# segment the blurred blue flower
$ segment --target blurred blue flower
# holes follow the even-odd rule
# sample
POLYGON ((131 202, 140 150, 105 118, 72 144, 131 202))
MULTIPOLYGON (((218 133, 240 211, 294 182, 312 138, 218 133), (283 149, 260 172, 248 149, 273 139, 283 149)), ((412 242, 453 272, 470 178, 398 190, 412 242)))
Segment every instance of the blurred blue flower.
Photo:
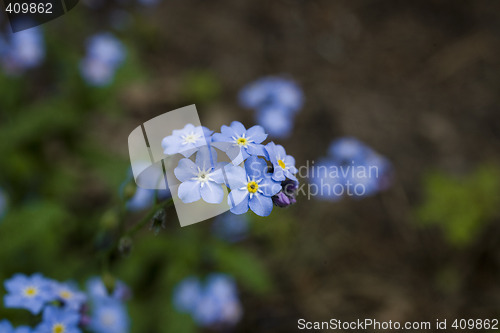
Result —
POLYGON ((85 57, 80 64, 80 70, 83 77, 89 85, 96 86, 102 86, 109 85, 113 80, 116 69, 122 64, 125 59, 126 51, 122 43, 110 33, 100 33, 88 39, 87 44, 87 52, 85 57))
POLYGON ((249 224, 248 219, 246 215, 237 215, 226 213, 217 217, 214 222, 212 226, 213 231, 216 236, 220 238, 229 242, 237 242, 243 240, 247 236, 249 228, 249 224))
POLYGON ((51 286, 51 281, 45 278, 40 274, 34 274, 29 277, 22 274, 15 274, 12 278, 3 282, 8 293, 4 297, 5 308, 23 308, 28 310, 35 315, 39 313, 47 302, 49 302, 55 299, 51 286))
POLYGON ((4 320, 0 321, 0 333, 31 333, 32 331, 30 327, 26 326, 20 326, 16 328, 13 327, 11 323, 7 320, 4 320))
POLYGON ((87 282, 87 288, 88 294, 94 301, 101 299, 110 298, 122 301, 126 300, 130 298, 131 294, 130 290, 126 284, 119 280, 115 281, 115 285, 112 291, 109 292, 101 278, 97 277, 92 277, 87 282))
POLYGON ((238 166, 229 166, 225 168, 226 174, 231 191, 228 196, 228 203, 231 208, 231 212, 238 214, 244 214, 250 209, 259 216, 267 216, 272 212, 273 204, 271 197, 276 194, 281 190, 280 182, 275 182, 267 171, 268 167, 266 161, 255 156, 250 156, 245 163, 245 169, 238 166))
POLYGON ((5 192, 0 188, 0 220, 4 217, 7 211, 8 206, 8 202, 7 197, 5 192))
POLYGON ((37 333, 80 333, 81 331, 78 327, 80 316, 78 312, 66 309, 57 308, 53 306, 49 306, 45 308, 43 314, 42 321, 37 327, 35 331, 37 333))
POLYGON ((86 295, 77 288, 73 283, 69 282, 63 283, 56 281, 52 281, 52 288, 53 292, 59 301, 63 304, 65 308, 76 311, 80 310, 83 305, 87 299, 86 295))
MULTIPOLYGON (((239 147, 243 160, 247 159, 250 156, 264 156, 265 152, 264 147, 261 143, 268 137, 261 126, 253 126, 247 130, 239 121, 233 121, 230 126, 223 125, 221 128, 221 133, 214 133, 211 139, 215 142, 224 142, 231 143, 235 147, 239 147)), ((239 161, 235 163, 242 162, 239 161)))
POLYGON ((176 309, 180 312, 188 313, 193 312, 202 295, 202 287, 200 282, 198 278, 194 277, 188 277, 181 281, 174 289, 173 298, 173 302, 176 309))
POLYGON ((8 35, 8 40, 0 40, 0 58, 4 69, 7 74, 17 75, 27 69, 30 69, 38 66, 45 59, 45 48, 42 30, 38 27, 32 28, 8 35))
POLYGON ((174 304, 179 311, 190 313, 195 322, 202 327, 234 326, 241 318, 242 314, 242 308, 238 296, 237 288, 235 282, 230 276, 223 274, 210 274, 204 287, 201 286, 199 280, 193 276, 185 279, 175 288, 174 295, 174 304))
POLYGON ((283 146, 277 145, 272 141, 265 146, 267 154, 268 160, 272 163, 273 167, 273 172, 272 179, 278 181, 283 181, 287 178, 296 181, 297 179, 295 175, 297 172, 295 165, 295 159, 291 155, 287 155, 285 150, 283 146))
POLYGON ((198 151, 196 155, 196 163, 187 158, 181 159, 174 171, 175 176, 181 181, 178 191, 178 195, 182 202, 187 203, 191 203, 199 200, 202 198, 205 202, 210 203, 217 204, 222 202, 224 196, 224 192, 221 184, 225 182, 220 167, 216 166, 214 161, 217 161, 217 155, 215 149, 210 149, 206 146, 198 151))
POLYGON ((289 113, 286 109, 280 106, 276 105, 270 105, 257 110, 256 119, 257 123, 265 128, 265 129, 270 136, 278 138, 285 138, 289 137, 292 132, 293 128, 294 120, 294 116, 289 113))
POLYGON ((246 108, 258 110, 271 105, 279 106, 292 113, 296 112, 302 107, 304 98, 302 91, 295 82, 284 78, 271 76, 259 79, 245 86, 240 93, 239 98, 241 105, 246 108))
POLYGON ((93 308, 90 324, 90 328, 96 333, 125 333, 129 331, 129 321, 126 309, 123 303, 116 299, 110 298, 103 298, 96 301, 93 308))
POLYGON ((312 168, 310 176, 311 184, 313 184, 318 191, 317 195, 321 198, 335 201, 344 196, 361 197, 369 196, 374 194, 389 187, 391 183, 392 167, 389 161, 355 138, 346 137, 335 140, 331 145, 329 149, 329 156, 323 159, 312 168))
POLYGON ((204 127, 200 126, 195 127, 193 124, 188 124, 181 130, 174 130, 171 136, 164 137, 161 143, 165 155, 173 155, 179 153, 187 157, 191 156, 197 149, 210 143, 212 131, 211 131, 204 127))

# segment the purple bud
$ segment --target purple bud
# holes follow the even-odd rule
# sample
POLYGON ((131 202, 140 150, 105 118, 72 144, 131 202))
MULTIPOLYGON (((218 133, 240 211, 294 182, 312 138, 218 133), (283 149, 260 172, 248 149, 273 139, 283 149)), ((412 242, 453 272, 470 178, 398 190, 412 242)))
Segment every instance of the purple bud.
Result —
POLYGON ((276 206, 281 207, 286 207, 296 203, 295 193, 298 188, 298 181, 287 179, 281 183, 283 189, 279 193, 272 197, 273 202, 276 206))

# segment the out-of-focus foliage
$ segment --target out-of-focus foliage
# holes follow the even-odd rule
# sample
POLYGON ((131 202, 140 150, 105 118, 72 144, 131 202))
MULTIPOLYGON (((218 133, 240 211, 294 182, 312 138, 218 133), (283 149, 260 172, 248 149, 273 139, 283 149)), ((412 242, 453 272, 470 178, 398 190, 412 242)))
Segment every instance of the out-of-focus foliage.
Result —
POLYGON ((448 242, 457 246, 465 246, 474 242, 494 216, 498 216, 498 207, 500 207, 500 169, 495 165, 483 165, 473 172, 463 176, 451 176, 442 172, 432 172, 424 180, 424 201, 418 210, 417 215, 423 225, 436 225, 441 228, 448 242))

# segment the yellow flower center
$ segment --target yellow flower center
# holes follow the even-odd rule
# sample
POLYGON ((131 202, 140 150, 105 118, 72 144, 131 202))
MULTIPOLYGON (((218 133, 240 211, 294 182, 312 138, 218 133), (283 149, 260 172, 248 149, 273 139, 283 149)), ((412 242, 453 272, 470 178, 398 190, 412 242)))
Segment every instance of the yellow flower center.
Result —
POLYGON ((29 286, 31 287, 27 287, 24 291, 24 295, 27 297, 33 297, 37 295, 38 293, 38 292, 37 288, 33 287, 29 286))
POLYGON ((55 324, 54 324, 52 328, 52 333, 62 333, 66 332, 66 329, 64 325, 59 323, 55 324))
POLYGON ((286 166, 283 160, 279 159, 281 160, 278 160, 278 163, 281 168, 284 169, 286 168, 286 166))
POLYGON ((256 193, 258 191, 259 185, 254 181, 250 181, 247 185, 248 192, 251 193, 256 193))
POLYGON ((236 140, 238 141, 236 141, 239 146, 246 146, 248 144, 248 140, 246 138, 242 137, 241 137, 236 140))
POLYGON ((63 291, 60 293, 60 297, 64 299, 70 299, 72 297, 72 293, 68 291, 63 291))

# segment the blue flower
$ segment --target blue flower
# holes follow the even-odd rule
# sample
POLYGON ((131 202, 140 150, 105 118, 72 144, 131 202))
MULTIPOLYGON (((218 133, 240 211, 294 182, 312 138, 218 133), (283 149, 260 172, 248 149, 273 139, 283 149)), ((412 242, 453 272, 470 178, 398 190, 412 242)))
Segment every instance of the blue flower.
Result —
POLYGON ((195 309, 202 295, 202 287, 200 282, 198 278, 194 277, 188 277, 181 281, 174 289, 173 298, 173 302, 175 307, 179 312, 190 313, 195 309))
POLYGON ((296 83, 288 79, 277 77, 264 77, 244 87, 240 93, 239 100, 243 107, 253 109, 260 109, 267 106, 274 105, 282 107, 288 111, 293 113, 298 111, 303 106, 303 93, 296 83))
POLYGON ((174 130, 172 135, 165 137, 161 143, 165 155, 173 155, 179 153, 187 157, 191 156, 195 152, 201 147, 205 146, 210 143, 212 132, 206 128, 201 126, 196 127, 192 124, 188 124, 181 130, 174 130))
POLYGON ((297 172, 295 165, 295 159, 291 155, 287 155, 285 150, 283 146, 277 145, 272 141, 265 146, 268 158, 273 166, 273 172, 272 179, 278 181, 283 181, 287 178, 296 181, 297 179, 295 175, 297 172))
POLYGON ((223 274, 213 274, 208 277, 206 286, 203 295, 199 301, 192 315, 194 319, 200 326, 227 325, 231 326, 235 324, 241 319, 242 313, 241 305, 238 298, 236 285, 233 279, 227 275, 223 274))
POLYGON ((238 214, 242 214, 247 212, 249 208, 258 215, 263 216, 267 216, 271 213, 273 206, 272 196, 278 193, 281 189, 281 183, 273 180, 267 171, 268 167, 266 161, 253 155, 246 160, 244 169, 238 166, 229 166, 225 168, 228 181, 231 191, 228 197, 228 202, 231 208, 231 212, 238 214))
POLYGON ((90 327, 94 333, 125 333, 129 331, 129 326, 130 326, 127 312, 125 306, 118 300, 110 298, 105 298, 97 300, 94 306, 90 323, 90 327))
POLYGON ((78 327, 80 316, 78 312, 65 309, 57 308, 53 306, 48 306, 43 313, 42 323, 38 325, 36 329, 36 333, 80 333, 81 331, 78 327))
POLYGON ((30 327, 26 326, 20 326, 16 328, 14 328, 10 322, 6 320, 2 320, 1 322, 0 320, 0 333, 30 333, 32 332, 30 327))
POLYGON ((123 44, 110 33, 101 33, 91 37, 87 42, 87 52, 86 57, 80 62, 80 70, 83 77, 91 86, 102 86, 109 85, 113 79, 116 70, 124 61, 126 52, 123 44))
POLYGON ((52 289, 58 300, 63 304, 65 308, 77 311, 83 306, 87 299, 85 293, 79 291, 77 287, 71 283, 64 283, 53 281, 52 284, 52 289))
POLYGON ((10 308, 23 308, 28 310, 35 315, 39 313, 47 302, 54 300, 54 295, 51 286, 51 281, 45 278, 40 274, 33 274, 30 278, 22 274, 16 274, 10 279, 5 281, 4 285, 8 293, 4 298, 5 307, 10 308))
MULTIPOLYGON (((223 142, 230 143, 232 147, 238 147, 240 150, 242 155, 242 159, 245 160, 250 156, 264 156, 265 152, 263 145, 261 143, 268 137, 261 126, 253 126, 247 130, 240 122, 234 120, 229 127, 224 125, 221 128, 221 133, 215 133, 212 137, 213 142, 223 142)), ((233 161, 234 165, 243 162, 239 160, 237 161, 233 161)), ((226 151, 231 148, 227 148, 226 151)))
POLYGON ((292 132, 294 123, 294 116, 290 114, 287 109, 281 106, 277 105, 269 105, 271 106, 266 106, 258 110, 256 115, 257 123, 265 128, 265 129, 270 136, 278 138, 285 138, 289 137, 292 132))
POLYGON ((335 201, 344 196, 358 197, 364 197, 372 195, 390 186, 392 173, 392 167, 389 161, 355 138, 346 137, 335 140, 331 145, 329 149, 329 156, 321 160, 311 171, 311 182, 318 191, 317 195, 321 198, 327 199, 335 201))
POLYGON ((217 217, 212 227, 213 231, 216 236, 229 242, 236 242, 240 241, 246 237, 249 229, 249 223, 246 215, 237 215, 226 213, 217 217))
POLYGON ((98 277, 92 277, 87 282, 87 288, 89 296, 94 300, 109 298, 115 299, 121 301, 127 300, 130 296, 131 292, 127 285, 121 281, 117 280, 113 289, 110 294, 103 281, 98 277))
POLYGON ((7 197, 4 191, 0 188, 0 220, 4 217, 7 211, 8 203, 7 197))
POLYGON ((217 160, 217 156, 215 150, 207 147, 202 147, 196 155, 196 163, 187 158, 181 159, 178 165, 174 170, 175 176, 182 182, 178 189, 178 195, 182 202, 187 203, 191 203, 197 201, 201 198, 208 203, 217 204, 222 202, 224 196, 224 192, 221 184, 225 181, 219 165, 214 165, 217 160))
POLYGON ((45 48, 41 28, 35 27, 9 35, 10 39, 9 41, 0 41, 0 57, 5 71, 9 74, 18 74, 24 70, 36 67, 45 59, 45 48))

